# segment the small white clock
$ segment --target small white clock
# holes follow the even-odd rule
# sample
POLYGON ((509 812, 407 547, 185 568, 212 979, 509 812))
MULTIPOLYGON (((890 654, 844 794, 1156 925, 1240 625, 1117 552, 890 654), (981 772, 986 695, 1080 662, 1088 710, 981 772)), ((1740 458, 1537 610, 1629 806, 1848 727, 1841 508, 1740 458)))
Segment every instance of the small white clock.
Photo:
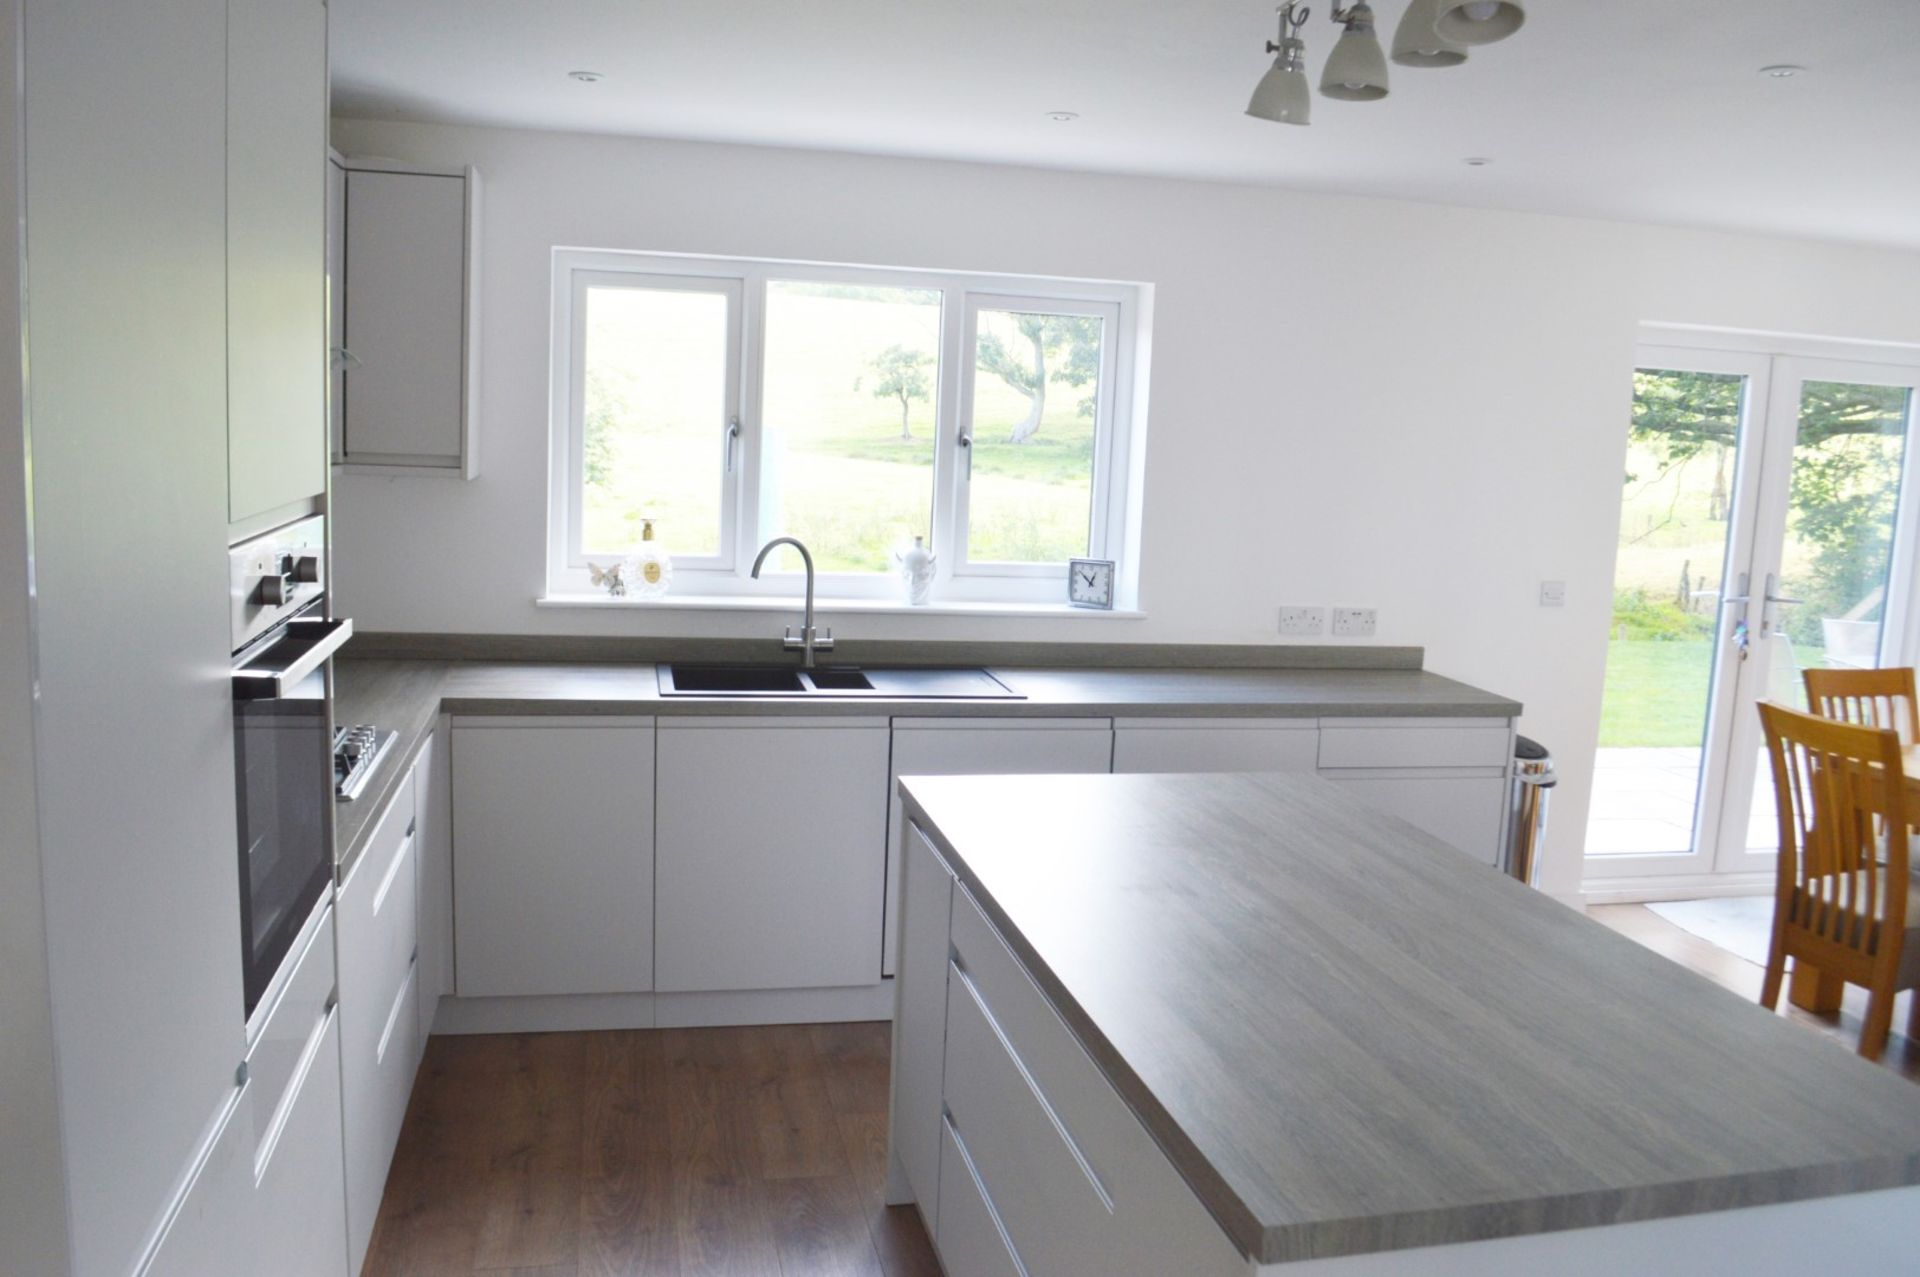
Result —
POLYGON ((1068 587, 1068 600, 1071 605, 1084 608, 1111 609, 1114 605, 1114 586, 1115 564, 1112 560, 1082 559, 1076 558, 1069 561, 1068 587))

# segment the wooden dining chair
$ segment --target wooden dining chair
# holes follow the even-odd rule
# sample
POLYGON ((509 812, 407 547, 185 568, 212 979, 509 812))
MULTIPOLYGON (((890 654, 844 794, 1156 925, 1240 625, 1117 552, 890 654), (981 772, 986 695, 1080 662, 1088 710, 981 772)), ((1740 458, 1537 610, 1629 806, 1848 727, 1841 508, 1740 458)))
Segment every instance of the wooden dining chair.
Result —
MULTIPOLYGON (((1920 888, 1909 874, 1908 817, 1899 738, 1895 731, 1838 722, 1764 702, 1759 706, 1776 789, 1780 841, 1772 938, 1760 1002, 1776 1008, 1788 957, 1868 990, 1869 1002, 1858 1048, 1860 1055, 1878 1060, 1889 1036, 1894 998, 1900 990, 1920 987, 1920 888)), ((1908 1024, 1910 1036, 1920 1036, 1920 996, 1908 1024)))
POLYGON ((1842 669, 1807 668, 1803 673, 1809 707, 1814 714, 1836 721, 1896 731, 1904 745, 1913 746, 1920 735, 1920 698, 1916 697, 1915 671, 1910 668, 1842 669))

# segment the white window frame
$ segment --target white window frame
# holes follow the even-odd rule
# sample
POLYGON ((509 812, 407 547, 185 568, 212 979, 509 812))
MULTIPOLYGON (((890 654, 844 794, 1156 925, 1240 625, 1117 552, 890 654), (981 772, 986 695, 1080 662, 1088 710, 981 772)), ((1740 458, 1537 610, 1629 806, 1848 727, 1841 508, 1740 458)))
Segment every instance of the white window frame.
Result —
MULTIPOLYGON (((938 291, 941 301, 931 532, 938 568, 932 594, 935 602, 1024 608, 1064 603, 1066 565, 971 562, 965 556, 975 319, 979 308, 1099 316, 1104 322, 1096 412, 1094 469, 1088 557, 1115 560, 1119 609, 1136 609, 1142 425, 1134 419, 1145 390, 1134 363, 1148 302, 1146 287, 1127 283, 895 269, 864 266, 560 248, 553 253, 550 450, 547 600, 599 595, 591 585, 588 559, 604 563, 612 556, 582 554, 583 409, 585 296, 589 287, 621 286, 719 292, 729 296, 728 415, 715 442, 725 456, 721 553, 693 558, 676 554, 671 599, 791 598, 799 568, 797 555, 778 551, 759 581, 749 575, 753 558, 768 535, 761 525, 763 367, 767 286, 774 281, 829 282, 938 291)), ((823 600, 894 600, 902 593, 892 573, 820 573, 817 590, 823 600)))

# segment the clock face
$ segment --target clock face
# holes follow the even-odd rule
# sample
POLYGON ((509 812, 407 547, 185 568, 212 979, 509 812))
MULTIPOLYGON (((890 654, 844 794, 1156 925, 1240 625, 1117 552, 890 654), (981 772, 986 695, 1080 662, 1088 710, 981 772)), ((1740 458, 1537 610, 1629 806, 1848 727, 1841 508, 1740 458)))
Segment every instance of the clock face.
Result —
POLYGON ((1108 560, 1072 559, 1069 564, 1068 589, 1068 601, 1076 606, 1109 609, 1113 608, 1114 563, 1108 560))

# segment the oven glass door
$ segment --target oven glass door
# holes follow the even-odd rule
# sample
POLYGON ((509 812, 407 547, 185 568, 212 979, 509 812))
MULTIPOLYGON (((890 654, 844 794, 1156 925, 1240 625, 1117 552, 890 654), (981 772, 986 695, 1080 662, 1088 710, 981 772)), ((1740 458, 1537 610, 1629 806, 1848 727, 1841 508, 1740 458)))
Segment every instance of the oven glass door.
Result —
POLYGON ((331 732, 324 666, 309 673, 274 698, 234 700, 240 887, 246 1014, 250 1017, 333 874, 331 732))

